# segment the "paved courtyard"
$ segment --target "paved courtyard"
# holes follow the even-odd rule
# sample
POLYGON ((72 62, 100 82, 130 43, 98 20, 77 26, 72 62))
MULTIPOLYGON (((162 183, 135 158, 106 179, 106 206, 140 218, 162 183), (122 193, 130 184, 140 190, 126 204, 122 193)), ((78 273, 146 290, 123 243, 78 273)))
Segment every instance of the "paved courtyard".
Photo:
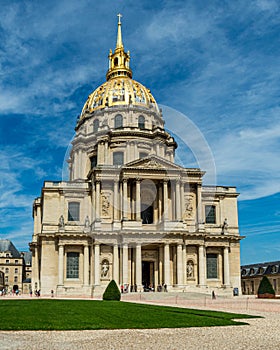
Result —
POLYGON ((210 350, 214 349, 221 350, 246 350, 257 349, 274 350, 280 348, 280 334, 279 330, 280 312, 280 300, 267 301, 244 297, 232 298, 219 298, 215 300, 205 297, 193 297, 189 299, 185 297, 172 295, 170 294, 159 299, 154 295, 141 295, 141 301, 139 295, 128 295, 123 298, 132 301, 147 302, 168 305, 174 305, 197 308, 223 310, 263 316, 264 318, 244 320, 250 325, 238 326, 195 328, 167 329, 143 330, 122 330, 74 331, 24 331, 10 332, 4 331, 0 332, 0 340, 1 350, 6 349, 12 350, 19 349, 34 349, 38 350, 45 349, 98 349, 102 350, 117 349, 159 349, 170 350, 185 349, 192 350, 197 349, 210 350))

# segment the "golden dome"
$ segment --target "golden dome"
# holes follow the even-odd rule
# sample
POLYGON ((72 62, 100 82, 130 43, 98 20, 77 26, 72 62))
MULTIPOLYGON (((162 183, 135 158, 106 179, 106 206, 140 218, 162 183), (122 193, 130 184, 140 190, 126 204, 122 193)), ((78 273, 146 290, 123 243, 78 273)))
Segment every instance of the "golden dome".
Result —
POLYGON ((159 111, 156 102, 149 89, 148 89, 140 83, 132 79, 132 72, 129 66, 130 58, 130 52, 125 52, 122 40, 120 15, 117 16, 119 17, 118 26, 117 41, 114 53, 110 49, 109 58, 109 68, 106 75, 107 81, 97 88, 94 92, 90 94, 83 108, 81 116, 82 118, 85 113, 91 113, 97 110, 107 107, 128 105, 132 105, 144 107, 158 111, 159 111))
POLYGON ((96 89, 93 93, 89 95, 88 99, 83 108, 82 113, 83 114, 86 112, 90 113, 96 110, 101 109, 107 107, 125 105, 129 105, 129 104, 151 108, 158 110, 156 102, 149 89, 148 89, 140 83, 134 80, 127 77, 121 77, 117 78, 113 78, 103 84, 96 89))

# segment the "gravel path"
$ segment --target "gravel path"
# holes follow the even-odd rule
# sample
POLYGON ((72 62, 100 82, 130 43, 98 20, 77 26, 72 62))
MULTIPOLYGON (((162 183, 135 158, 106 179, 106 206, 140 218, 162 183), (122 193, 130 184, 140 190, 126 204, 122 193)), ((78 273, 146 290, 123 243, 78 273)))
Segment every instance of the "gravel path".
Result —
POLYGON ((41 350, 46 349, 62 350, 67 349, 85 349, 112 350, 118 349, 137 350, 154 349, 175 350, 182 349, 195 350, 199 349, 204 350, 239 350, 243 349, 250 350, 257 349, 273 350, 280 349, 280 335, 279 328, 280 314, 277 307, 277 312, 272 312, 254 311, 250 310, 249 314, 260 315, 265 318, 244 320, 250 325, 240 326, 214 327, 198 328, 165 329, 147 330, 122 330, 74 331, 20 331, 14 332, 0 331, 0 350, 31 349, 41 350))

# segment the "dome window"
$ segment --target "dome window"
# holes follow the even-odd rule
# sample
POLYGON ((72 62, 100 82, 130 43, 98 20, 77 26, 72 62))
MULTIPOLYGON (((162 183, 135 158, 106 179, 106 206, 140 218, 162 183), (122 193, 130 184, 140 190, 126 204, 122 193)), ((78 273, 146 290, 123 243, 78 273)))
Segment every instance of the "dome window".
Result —
POLYGON ((115 129, 122 128, 123 126, 123 119, 122 115, 118 114, 117 116, 116 114, 114 121, 114 125, 115 129))
POLYGON ((98 131, 99 127, 99 121, 97 118, 95 121, 94 119, 93 126, 93 132, 96 133, 98 131))
POLYGON ((141 129, 145 129, 145 120, 144 116, 140 115, 142 116, 139 116, 138 121, 138 127, 141 129))
POLYGON ((122 152, 114 152, 113 157, 113 165, 118 166, 119 166, 123 165, 124 161, 124 153, 122 152))
POLYGON ((114 66, 118 66, 118 59, 119 58, 115 57, 114 62, 114 66))

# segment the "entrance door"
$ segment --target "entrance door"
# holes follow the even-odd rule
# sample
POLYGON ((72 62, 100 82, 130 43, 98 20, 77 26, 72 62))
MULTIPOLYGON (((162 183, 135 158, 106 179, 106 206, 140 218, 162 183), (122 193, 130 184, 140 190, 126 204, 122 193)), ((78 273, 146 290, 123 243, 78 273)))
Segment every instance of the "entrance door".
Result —
POLYGON ((141 207, 141 215, 142 223, 145 224, 152 224, 153 222, 153 206, 147 206, 142 204, 141 207))
POLYGON ((142 263, 142 284, 145 292, 151 289, 152 286, 154 289, 154 262, 144 261, 142 263))

